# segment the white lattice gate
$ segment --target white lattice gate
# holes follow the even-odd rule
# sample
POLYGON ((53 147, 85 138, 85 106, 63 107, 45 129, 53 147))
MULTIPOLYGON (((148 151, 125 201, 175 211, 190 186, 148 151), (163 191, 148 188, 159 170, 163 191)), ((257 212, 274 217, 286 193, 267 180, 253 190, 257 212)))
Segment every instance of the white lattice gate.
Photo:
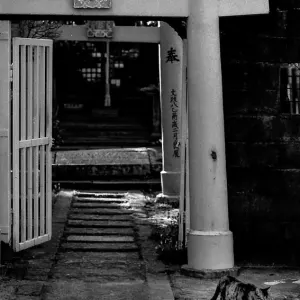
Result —
POLYGON ((19 251, 47 241, 51 238, 52 222, 52 185, 51 181, 52 173, 51 169, 52 165, 51 149, 52 135, 52 62, 53 42, 49 40, 13 38, 13 92, 12 115, 12 198, 13 225, 12 232, 12 246, 15 251, 19 251))

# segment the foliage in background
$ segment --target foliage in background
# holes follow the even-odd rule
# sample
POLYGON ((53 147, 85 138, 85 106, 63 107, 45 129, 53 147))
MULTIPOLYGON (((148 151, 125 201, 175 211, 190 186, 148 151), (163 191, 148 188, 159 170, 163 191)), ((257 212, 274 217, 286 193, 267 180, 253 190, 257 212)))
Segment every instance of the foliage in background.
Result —
POLYGON ((52 148, 55 148, 63 143, 63 139, 61 133, 60 125, 60 121, 57 119, 53 119, 52 132, 52 148))
POLYGON ((24 38, 32 38, 41 39, 45 38, 50 39, 55 39, 59 37, 61 33, 59 29, 62 25, 62 23, 58 21, 48 20, 21 20, 19 23, 19 35, 24 38))

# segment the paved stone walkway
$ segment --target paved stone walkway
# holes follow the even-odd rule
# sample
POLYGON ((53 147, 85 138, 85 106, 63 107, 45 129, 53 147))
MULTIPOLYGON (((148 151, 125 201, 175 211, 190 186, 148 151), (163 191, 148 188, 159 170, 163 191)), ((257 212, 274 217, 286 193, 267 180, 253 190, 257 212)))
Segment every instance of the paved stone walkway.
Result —
MULTIPOLYGON (((18 261, 21 271, 19 277, 14 275, 14 279, 5 277, 0 280, 0 299, 7 300, 87 300, 116 299, 114 300, 145 299, 174 299, 170 285, 166 275, 158 273, 165 267, 155 263, 156 258, 154 246, 148 244, 149 224, 142 225, 147 216, 143 208, 145 199, 141 193, 108 193, 104 194, 79 193, 75 195, 61 194, 54 207, 53 214, 53 237, 51 241, 27 250, 18 261), (150 265, 156 269, 151 269, 150 265)), ((16 272, 17 265, 15 263, 13 272, 16 272)))

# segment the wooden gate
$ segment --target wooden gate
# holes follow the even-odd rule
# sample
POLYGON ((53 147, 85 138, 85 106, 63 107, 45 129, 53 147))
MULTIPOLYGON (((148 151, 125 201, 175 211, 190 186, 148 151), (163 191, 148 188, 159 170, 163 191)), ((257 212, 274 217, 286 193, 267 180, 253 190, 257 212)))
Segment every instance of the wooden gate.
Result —
POLYGON ((13 88, 12 121, 12 204, 13 221, 12 236, 12 246, 16 252, 50 240, 52 228, 52 173, 51 169, 52 165, 51 146, 52 138, 51 134, 52 128, 52 55, 53 49, 51 40, 42 40, 18 38, 13 38, 13 88))

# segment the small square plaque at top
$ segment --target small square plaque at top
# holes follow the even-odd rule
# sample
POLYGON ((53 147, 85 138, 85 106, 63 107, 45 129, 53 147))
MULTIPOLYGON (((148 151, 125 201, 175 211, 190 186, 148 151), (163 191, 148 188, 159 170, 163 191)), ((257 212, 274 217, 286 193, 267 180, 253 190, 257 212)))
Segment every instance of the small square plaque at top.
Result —
POLYGON ((106 9, 111 8, 112 4, 112 0, 74 0, 74 8, 92 8, 106 9))

